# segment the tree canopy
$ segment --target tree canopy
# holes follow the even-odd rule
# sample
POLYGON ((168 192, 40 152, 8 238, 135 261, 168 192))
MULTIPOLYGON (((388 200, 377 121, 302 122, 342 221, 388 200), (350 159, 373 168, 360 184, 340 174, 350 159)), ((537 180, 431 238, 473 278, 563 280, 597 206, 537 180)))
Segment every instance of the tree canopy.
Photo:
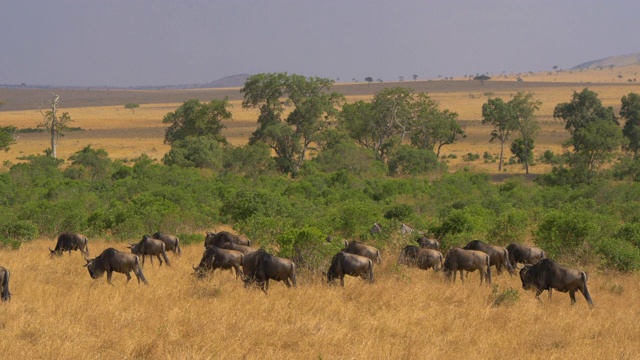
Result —
POLYGON ((186 101, 175 111, 165 115, 162 122, 170 125, 165 131, 165 143, 172 144, 176 141, 195 136, 202 136, 210 138, 220 142, 226 142, 226 138, 220 133, 225 126, 222 123, 223 120, 232 120, 232 115, 227 108, 229 105, 227 99, 221 100, 215 99, 207 103, 202 103, 197 99, 191 99, 186 101))

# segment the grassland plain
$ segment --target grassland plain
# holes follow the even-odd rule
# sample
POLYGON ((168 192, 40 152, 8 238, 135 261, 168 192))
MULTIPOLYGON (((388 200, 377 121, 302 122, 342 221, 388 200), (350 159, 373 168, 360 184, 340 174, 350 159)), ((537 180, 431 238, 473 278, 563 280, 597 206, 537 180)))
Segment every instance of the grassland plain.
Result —
MULTIPOLYGON (((522 290, 518 277, 494 276, 494 286, 479 285, 478 274, 472 272, 465 284, 444 282, 442 274, 395 266, 396 252, 383 252, 383 263, 375 268, 376 283, 372 286, 357 278, 347 278, 345 288, 327 286, 322 275, 299 270, 297 289, 288 289, 281 283, 272 283, 269 295, 244 287, 230 272, 217 272, 202 282, 190 275, 202 254, 202 245, 185 245, 180 259, 170 255, 172 267, 146 266, 144 272, 151 285, 125 284, 125 275, 114 274, 114 287, 107 284, 105 277, 92 281, 78 252, 50 261, 48 247, 55 245, 52 239, 40 239, 24 244, 18 251, 0 249, 0 263, 11 271, 12 302, 0 305, 0 354, 7 359, 88 359, 100 358, 133 359, 214 359, 225 358, 270 359, 456 359, 549 358, 638 359, 640 339, 640 293, 638 276, 587 268, 590 290, 596 306, 591 310, 579 294, 577 305, 572 307, 567 294, 555 292, 551 300, 543 293, 541 302, 534 300, 534 293, 522 290), (505 301, 498 306, 493 305, 501 294, 505 301)), ((481 107, 489 95, 507 98, 519 91, 530 91, 544 103, 539 115, 542 127, 535 152, 561 151, 560 143, 568 137, 562 124, 552 119, 553 106, 570 100, 572 92, 587 87, 597 92, 605 105, 613 106, 617 113, 622 95, 640 91, 640 87, 623 82, 607 69, 577 72, 581 77, 561 78, 564 74, 527 74, 523 83, 506 78, 486 82, 484 86, 470 80, 406 82, 394 84, 340 84, 333 89, 346 95, 348 101, 368 99, 384 85, 408 86, 427 92, 445 108, 458 112, 468 138, 442 149, 444 154, 457 154, 457 159, 448 159, 452 171, 464 166, 496 174, 497 163, 463 162, 464 153, 499 153, 499 144, 488 142, 491 128, 481 125, 481 107)), ((65 92, 60 99, 81 132, 70 132, 60 140, 59 155, 65 159, 87 145, 107 150, 112 159, 132 159, 144 153, 159 160, 170 147, 163 143, 165 125, 161 123, 163 116, 191 97, 207 101, 214 97, 229 96, 234 120, 226 123, 225 135, 233 145, 243 145, 255 128, 256 111, 242 109, 237 89, 222 90, 147 92, 89 91, 65 92), (133 112, 122 107, 130 101, 142 104, 133 112)), ((0 89, 0 99, 8 101, 0 113, 0 126, 35 127, 43 119, 36 105, 13 109, 8 90, 0 89)), ((40 153, 50 145, 46 134, 22 134, 10 151, 0 153, 0 161, 16 162, 18 157, 40 153)), ((126 244, 90 239, 92 257, 111 246, 126 251, 126 244)), ((45 92, 31 94, 25 104, 48 98, 45 92)), ((508 166, 505 173, 522 173, 520 166, 508 166)), ((537 164, 531 171, 540 174, 549 170, 537 164)))
MULTIPOLYGON (((637 276, 588 270, 590 291, 597 306, 590 310, 581 294, 576 305, 571 307, 568 294, 556 292, 550 300, 543 293, 541 302, 534 300, 534 293, 522 290, 518 277, 505 274, 494 276, 493 286, 480 285, 478 273, 469 273, 466 282, 446 283, 441 273, 396 266, 397 253, 383 253, 383 264, 375 266, 375 284, 371 285, 358 278, 347 277, 344 288, 327 286, 322 275, 298 271, 298 288, 288 289, 281 283, 272 283, 268 296, 255 289, 245 289, 230 271, 217 272, 200 282, 191 275, 204 250, 200 244, 184 246, 182 258, 171 255, 172 267, 146 264, 144 271, 150 285, 137 285, 135 277, 127 285, 125 275, 114 273, 113 286, 107 284, 105 277, 91 280, 78 251, 50 261, 48 248, 54 240, 40 239, 26 244, 18 251, 0 250, 0 262, 11 270, 12 300, 0 306, 0 352, 5 359, 210 359, 233 358, 259 359, 461 359, 548 358, 633 359, 638 357, 640 330, 637 323, 640 305, 637 276), (496 295, 509 294, 499 306, 494 306, 496 295)), ((125 250, 125 245, 92 238, 89 245, 93 257, 109 246, 125 250)))

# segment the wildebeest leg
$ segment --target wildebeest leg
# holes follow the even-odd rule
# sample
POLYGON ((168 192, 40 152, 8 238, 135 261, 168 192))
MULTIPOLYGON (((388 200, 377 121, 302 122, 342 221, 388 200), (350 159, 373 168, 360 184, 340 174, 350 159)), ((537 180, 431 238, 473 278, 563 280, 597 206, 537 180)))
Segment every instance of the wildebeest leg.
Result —
MULTIPOLYGON (((464 284, 464 270, 459 270, 460 273, 461 283, 464 284)), ((455 282, 455 274, 454 276, 454 284, 455 282)))
POLYGON ((575 292, 576 291, 573 290, 569 291, 569 293, 571 300, 571 305, 575 305, 576 301, 575 296, 575 292))
POLYGON ((285 285, 289 288, 291 287, 291 283, 290 283, 288 278, 285 278, 284 281, 285 285))
POLYGON ((552 288, 548 288, 550 289, 547 289, 548 293, 548 299, 551 300, 552 296, 552 288))
POLYGON ((543 289, 538 289, 536 292, 535 297, 537 300, 541 302, 541 299, 539 298, 540 294, 545 290, 543 289))
POLYGON ((148 285, 148 283, 143 274, 141 270, 139 269, 135 270, 134 269, 134 274, 136 275, 138 282, 139 285, 141 281, 146 285, 148 285))
POLYGON ((344 286, 344 274, 341 274, 340 277, 340 283, 343 288, 344 286))
POLYGON ((131 280, 131 276, 129 271, 125 272, 125 274, 127 278, 127 283, 131 280))
POLYGON ((113 286, 111 279, 112 281, 112 271, 107 271, 107 279, 108 283, 112 285, 113 286))
POLYGON ((236 265, 232 266, 234 267, 236 275, 236 281, 240 275, 242 277, 244 276, 243 272, 240 268, 240 267, 236 265))
MULTIPOLYGON (((160 265, 158 266, 161 267, 163 263, 161 256, 159 255, 161 254, 157 254, 156 256, 158 259, 160 265)), ((150 257, 153 258, 153 256, 150 257)))

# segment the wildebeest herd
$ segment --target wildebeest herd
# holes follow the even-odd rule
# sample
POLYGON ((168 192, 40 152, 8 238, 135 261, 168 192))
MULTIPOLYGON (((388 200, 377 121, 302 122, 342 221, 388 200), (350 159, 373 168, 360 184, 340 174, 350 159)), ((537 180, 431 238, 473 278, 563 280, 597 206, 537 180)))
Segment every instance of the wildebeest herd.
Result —
MULTIPOLYGON (((401 251, 396 264, 444 273, 446 279, 455 281, 458 271, 463 284, 465 272, 480 272, 480 283, 492 283, 492 266, 498 276, 505 270, 511 275, 515 275, 520 264, 519 274, 524 290, 536 289, 535 298, 539 300, 539 295, 546 289, 550 298, 553 290, 569 293, 572 305, 576 302, 575 292, 580 290, 589 305, 593 304, 587 285, 587 276, 583 271, 560 265, 546 257, 544 251, 539 248, 513 243, 505 247, 485 243, 479 240, 472 240, 466 246, 450 248, 444 257, 440 250, 440 243, 436 240, 421 236, 416 241, 419 246, 407 245, 401 251)), ((197 267, 193 267, 195 276, 200 279, 218 269, 235 271, 236 279, 241 278, 246 287, 256 286, 268 294, 269 280, 282 281, 288 287, 297 287, 296 266, 293 261, 270 254, 262 248, 253 247, 250 239, 225 231, 207 232, 204 241, 205 250, 197 267)), ((143 272, 145 258, 149 256, 152 263, 155 256, 161 265, 171 266, 166 252, 171 251, 177 256, 181 255, 180 240, 175 236, 158 232, 151 236, 145 234, 138 243, 129 243, 130 254, 110 247, 94 258, 89 259, 88 239, 83 235, 74 233, 64 233, 59 235, 54 249, 49 248, 51 258, 77 250, 82 253, 91 278, 96 279, 107 273, 107 282, 111 285, 112 273, 117 272, 126 275, 128 283, 132 271, 140 283, 148 284, 143 272)), ((343 287, 345 275, 362 278, 374 284, 374 263, 381 264, 380 251, 372 246, 353 241, 345 241, 342 249, 332 257, 330 265, 325 274, 328 284, 334 284, 338 279, 343 287)), ((0 289, 2 301, 10 300, 9 282, 10 272, 0 265, 0 289)), ((378 234, 381 230, 380 224, 374 224, 371 234, 378 234)), ((402 224, 403 234, 411 234, 406 231, 407 225, 402 224)))

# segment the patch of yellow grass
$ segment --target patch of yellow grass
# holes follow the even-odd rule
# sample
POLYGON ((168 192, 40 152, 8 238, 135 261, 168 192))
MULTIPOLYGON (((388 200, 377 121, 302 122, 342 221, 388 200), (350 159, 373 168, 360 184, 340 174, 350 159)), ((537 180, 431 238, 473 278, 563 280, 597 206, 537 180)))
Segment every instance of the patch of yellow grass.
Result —
MULTIPOLYGON (((181 259, 170 254, 171 267, 146 265, 144 271, 150 286, 138 285, 134 279, 127 285, 123 274, 114 273, 113 286, 108 285, 105 278, 91 280, 78 251, 50 261, 47 246, 53 246, 53 240, 36 240, 16 251, 0 250, 0 263, 11 271, 12 301, 0 305, 0 353, 7 359, 38 359, 139 358, 202 359, 225 358, 271 359, 436 358, 452 359, 469 358, 631 358, 636 357, 640 335, 636 322, 640 290, 637 276, 612 273, 589 272, 589 285, 596 307, 591 311, 580 294, 576 306, 571 307, 568 294, 555 292, 550 301, 544 293, 540 303, 534 300, 534 293, 522 290, 517 277, 493 276, 498 293, 515 288, 519 300, 497 307, 492 306, 492 287, 479 284, 478 273, 471 273, 464 285, 445 283, 441 274, 394 266, 397 254, 383 253, 383 264, 374 268, 376 283, 372 286, 359 278, 347 277, 345 288, 326 286, 322 276, 298 271, 298 288, 288 290, 282 283, 272 282, 269 295, 244 287, 230 272, 217 272, 211 277, 199 282, 191 276, 191 265, 198 262, 203 251, 202 244, 184 246, 181 259)), ((109 246, 125 250, 125 244, 91 240, 89 245, 93 257, 109 246)))

